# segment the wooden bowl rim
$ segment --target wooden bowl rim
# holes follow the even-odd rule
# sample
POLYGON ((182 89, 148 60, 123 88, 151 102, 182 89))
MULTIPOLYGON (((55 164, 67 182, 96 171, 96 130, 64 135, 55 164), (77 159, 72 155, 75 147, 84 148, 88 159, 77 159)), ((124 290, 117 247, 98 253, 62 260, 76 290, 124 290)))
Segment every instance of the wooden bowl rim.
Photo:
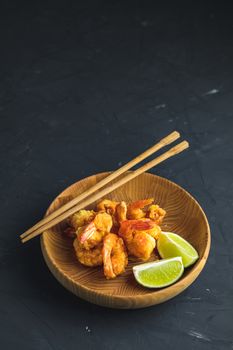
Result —
MULTIPOLYGON (((66 273, 57 265, 52 256, 49 255, 46 244, 44 232, 41 236, 41 249, 47 265, 52 273, 59 282, 67 289, 71 291, 73 290, 67 288, 67 286, 60 281, 50 267, 48 263, 52 263, 53 267, 62 275, 69 280, 71 284, 76 286, 78 289, 88 291, 89 294, 93 295, 97 295, 101 298, 102 297, 112 300, 124 300, 124 299, 137 301, 148 297, 149 296, 163 296, 165 289, 168 295, 171 293, 172 297, 178 294, 188 287, 192 283, 193 283, 203 269, 206 263, 209 254, 211 242, 211 235, 209 223, 204 211, 201 206, 195 198, 187 191, 183 188, 172 181, 160 176, 147 172, 139 176, 149 176, 156 177, 164 181, 169 183, 186 194, 192 202, 193 202, 197 205, 201 212, 203 216, 206 227, 207 233, 207 240, 203 255, 194 265, 189 273, 184 277, 180 280, 173 284, 167 287, 159 289, 151 289, 150 293, 139 295, 126 296, 120 295, 106 294, 84 286, 76 281, 66 273), (173 294, 172 291, 177 290, 177 292, 173 294), (184 289, 184 284, 186 284, 184 289)), ((72 187, 79 182, 84 180, 88 180, 95 176, 100 176, 107 175, 111 173, 110 171, 106 172, 103 172, 88 176, 77 181, 72 184, 66 188, 59 194, 53 200, 46 211, 45 216, 46 216, 50 208, 56 199, 64 194, 68 190, 72 187)))

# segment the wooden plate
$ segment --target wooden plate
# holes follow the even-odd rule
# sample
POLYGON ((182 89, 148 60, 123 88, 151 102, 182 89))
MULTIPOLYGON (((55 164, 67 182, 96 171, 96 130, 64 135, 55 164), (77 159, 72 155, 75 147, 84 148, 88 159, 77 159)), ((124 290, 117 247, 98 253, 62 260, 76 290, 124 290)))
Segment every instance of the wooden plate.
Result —
MULTIPOLYGON (((163 289, 153 290, 142 287, 135 281, 132 272, 132 266, 138 262, 130 262, 125 273, 112 280, 106 280, 101 267, 95 268, 91 268, 83 266, 76 260, 72 244, 72 240, 65 238, 62 232, 66 224, 63 223, 43 233, 41 237, 41 244, 43 255, 50 270, 60 283, 69 290, 81 298, 93 303, 107 307, 118 308, 126 308, 130 309, 146 307, 164 302, 180 293, 190 285, 198 277, 206 262, 210 247, 210 231, 207 219, 202 209, 195 199, 183 189, 174 183, 164 178, 147 173, 146 172, 113 192, 107 196, 109 199, 131 201, 154 197, 156 202, 167 211, 167 215, 162 226, 163 231, 172 231, 178 233, 192 244, 198 252, 200 257, 198 261, 191 267, 186 270, 183 276, 179 281, 172 285, 163 289)), ((64 190, 52 203, 48 209, 46 214, 48 214, 99 181, 110 173, 101 173, 81 180, 64 190)), ((92 208, 97 204, 95 203, 88 208, 92 208)))

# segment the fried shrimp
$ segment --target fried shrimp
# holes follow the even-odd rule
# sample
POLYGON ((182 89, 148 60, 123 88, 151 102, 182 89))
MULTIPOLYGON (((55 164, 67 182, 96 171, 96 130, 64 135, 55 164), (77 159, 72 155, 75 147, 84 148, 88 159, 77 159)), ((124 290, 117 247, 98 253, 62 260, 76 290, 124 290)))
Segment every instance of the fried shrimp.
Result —
POLYGON ((116 207, 116 214, 115 212, 117 223, 118 221, 118 226, 123 220, 124 222, 127 218, 127 206, 125 202, 123 201, 121 201, 116 207))
POLYGON ((132 241, 131 241, 127 244, 127 248, 129 252, 131 255, 141 259, 141 260, 146 261, 149 259, 156 245, 156 242, 154 238, 147 233, 142 231, 139 231, 134 234, 132 241))
POLYGON ((103 265, 104 273, 106 279, 113 279, 124 272, 128 262, 128 256, 135 257, 145 261, 149 259, 153 251, 156 246, 156 242, 161 232, 160 226, 166 213, 166 211, 154 203, 154 198, 149 198, 136 201, 128 204, 124 201, 115 201, 107 199, 101 200, 97 205, 96 210, 80 210, 68 219, 69 226, 64 230, 65 237, 74 238, 73 245, 77 259, 81 264, 91 267, 103 265))
POLYGON ((109 232, 110 232, 112 225, 112 219, 110 215, 106 213, 97 213, 97 214, 92 222, 91 222, 87 225, 78 229, 77 233, 79 241, 83 246, 86 249, 90 249, 98 245, 102 240, 105 235, 109 232))
POLYGON ((127 215, 128 219, 140 219, 145 217, 146 216, 146 212, 142 209, 145 207, 153 203, 154 199, 153 198, 149 198, 151 199, 139 200, 129 204, 128 206, 127 215))
POLYGON ((93 248, 99 244, 103 239, 104 235, 107 234, 103 231, 100 231, 96 229, 96 225, 95 227, 93 220, 91 223, 83 227, 79 228, 76 232, 78 239, 80 243, 83 247, 84 248, 88 250, 93 248))
POLYGON ((155 240, 158 236, 161 231, 160 227, 154 222, 148 219, 142 219, 140 220, 127 220, 122 222, 119 231, 119 236, 123 238, 129 253, 130 254, 141 259, 145 261, 149 259, 151 254, 154 249, 156 245, 156 241, 155 240))
POLYGON ((113 201, 106 199, 103 200, 97 204, 97 210, 100 211, 104 211, 109 214, 111 215, 115 214, 116 206, 117 206, 119 202, 113 201))
POLYGON ((108 215, 110 214, 103 212, 99 212, 101 213, 97 213, 93 221, 95 226, 97 230, 108 232, 110 232, 112 225, 113 224, 111 215, 108 215))
POLYGON ((159 225, 161 224, 165 215, 166 215, 166 211, 157 205, 153 204, 154 205, 149 206, 146 216, 155 222, 159 225))
POLYGON ((86 266, 88 266, 90 267, 102 265, 103 262, 102 251, 103 244, 101 243, 90 249, 85 249, 83 245, 82 245, 77 237, 74 241, 73 244, 75 250, 76 256, 80 263, 86 266))
POLYGON ((105 199, 103 200, 97 204, 97 210, 100 212, 105 212, 111 215, 114 227, 112 231, 116 231, 119 226, 117 210, 117 207, 119 207, 120 203, 116 201, 112 201, 107 199, 105 199))
POLYGON ((71 216, 68 221, 69 221, 70 226, 74 228, 76 230, 80 227, 84 226, 90 223, 94 218, 96 214, 95 211, 91 210, 79 210, 79 211, 71 216))
POLYGON ((115 278, 118 275, 123 273, 128 263, 128 258, 124 243, 124 241, 118 235, 111 233, 109 233, 104 237, 102 255, 103 253, 103 257, 104 273, 106 278, 109 279, 115 278))

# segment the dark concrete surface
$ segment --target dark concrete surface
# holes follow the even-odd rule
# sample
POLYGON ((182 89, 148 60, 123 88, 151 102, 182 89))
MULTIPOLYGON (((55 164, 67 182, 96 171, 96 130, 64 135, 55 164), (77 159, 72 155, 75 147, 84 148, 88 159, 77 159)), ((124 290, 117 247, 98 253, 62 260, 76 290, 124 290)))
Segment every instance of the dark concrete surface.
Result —
POLYGON ((210 1, 198 6, 198 2, 115 1, 67 1, 65 5, 58 2, 53 5, 29 2, 3 2, 0 14, 0 145, 1 162, 0 281, 0 349, 48 350, 97 349, 134 349, 206 349, 233 349, 233 257, 232 253, 233 171, 233 31, 232 12, 225 1, 217 5, 210 1), (173 130, 179 130, 190 142, 190 150, 158 166, 152 172, 168 178, 184 187, 200 202, 210 221, 212 236, 211 252, 206 267, 193 285, 173 300, 147 309, 128 311, 106 309, 84 302, 67 291, 56 281, 47 268, 42 256, 38 238, 22 246, 19 240, 19 234, 40 219, 52 199, 68 185, 88 175, 116 168, 173 130))

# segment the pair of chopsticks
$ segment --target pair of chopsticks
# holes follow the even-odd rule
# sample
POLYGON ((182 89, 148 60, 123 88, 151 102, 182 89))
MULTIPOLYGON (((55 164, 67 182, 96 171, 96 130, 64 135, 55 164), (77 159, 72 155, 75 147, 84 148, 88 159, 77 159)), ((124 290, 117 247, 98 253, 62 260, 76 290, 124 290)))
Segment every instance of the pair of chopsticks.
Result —
POLYGON ((115 179, 140 162, 165 146, 168 145, 178 139, 181 135, 176 131, 174 131, 147 150, 103 179, 99 182, 52 213, 41 220, 25 232, 20 236, 22 243, 26 242, 66 219, 79 210, 87 206, 111 192, 141 174, 145 172, 167 159, 181 152, 189 147, 188 141, 184 141, 173 147, 164 153, 132 172, 128 173, 122 178, 116 182, 102 189, 101 188, 108 184, 111 181, 115 179))

